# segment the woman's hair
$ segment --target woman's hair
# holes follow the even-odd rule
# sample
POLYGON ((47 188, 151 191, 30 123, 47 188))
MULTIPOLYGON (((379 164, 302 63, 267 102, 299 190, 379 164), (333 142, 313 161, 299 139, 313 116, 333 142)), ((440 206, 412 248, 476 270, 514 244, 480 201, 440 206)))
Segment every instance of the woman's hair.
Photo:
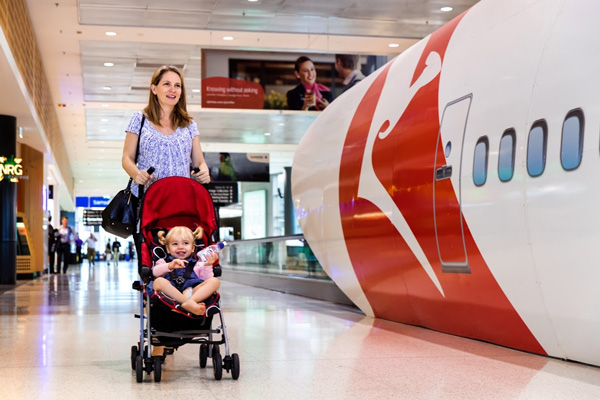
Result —
MULTIPOLYGON (((179 101, 175 106, 171 115, 171 123, 174 129, 181 127, 187 127, 193 118, 187 113, 186 96, 183 76, 177 67, 170 65, 165 65, 156 70, 153 75, 151 81, 151 85, 158 85, 163 75, 167 72, 173 72, 177 74, 181 81, 181 95, 179 101)), ((161 108, 156 95, 152 91, 152 87, 150 87, 148 104, 144 110, 143 110, 149 120, 155 124, 160 125, 161 108)))
POLYGON ((294 65, 294 68, 296 72, 300 72, 300 67, 303 63, 308 61, 313 62, 309 57, 305 56, 300 56, 296 61, 294 65))
POLYGON ((203 235, 203 230, 201 227, 197 227, 192 233, 192 230, 184 226, 175 226, 168 231, 165 236, 165 230, 158 231, 157 237, 158 235, 158 240, 161 245, 167 245, 172 242, 176 238, 180 238, 187 239, 194 242, 194 239, 202 239, 203 235))

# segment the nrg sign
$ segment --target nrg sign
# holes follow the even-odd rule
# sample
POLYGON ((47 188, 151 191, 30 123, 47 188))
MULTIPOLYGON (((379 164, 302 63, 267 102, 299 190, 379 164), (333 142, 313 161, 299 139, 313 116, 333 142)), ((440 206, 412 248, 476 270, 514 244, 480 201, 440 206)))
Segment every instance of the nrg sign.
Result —
POLYGON ((5 178, 10 180, 10 182, 17 182, 21 179, 27 178, 23 176, 23 169, 21 164, 22 160, 21 158, 17 158, 13 156, 9 159, 3 156, 0 156, 0 181, 4 180, 5 178))

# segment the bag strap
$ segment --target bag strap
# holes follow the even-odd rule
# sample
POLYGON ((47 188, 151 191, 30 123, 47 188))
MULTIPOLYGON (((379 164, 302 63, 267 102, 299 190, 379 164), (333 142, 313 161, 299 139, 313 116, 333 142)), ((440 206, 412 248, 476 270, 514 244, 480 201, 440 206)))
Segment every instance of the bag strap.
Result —
MULTIPOLYGON (((142 113, 143 116, 138 134, 138 139, 136 149, 135 162, 133 162, 137 165, 141 136, 143 127, 145 120, 145 115, 142 113)), ((130 177, 126 190, 126 191, 130 191, 131 183, 132 185, 133 178, 130 177)))

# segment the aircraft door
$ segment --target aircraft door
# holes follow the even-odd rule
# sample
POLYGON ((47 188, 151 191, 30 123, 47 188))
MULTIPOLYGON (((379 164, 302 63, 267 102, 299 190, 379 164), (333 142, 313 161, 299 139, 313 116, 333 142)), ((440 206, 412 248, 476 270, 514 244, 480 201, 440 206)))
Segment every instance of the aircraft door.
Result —
POLYGON ((468 95, 447 104, 442 116, 436 149, 442 144, 444 151, 444 157, 440 157, 437 151, 434 163, 434 180, 433 184, 434 210, 434 218, 435 232, 438 252, 443 272, 470 273, 464 237, 460 184, 462 147, 472 95, 468 95))

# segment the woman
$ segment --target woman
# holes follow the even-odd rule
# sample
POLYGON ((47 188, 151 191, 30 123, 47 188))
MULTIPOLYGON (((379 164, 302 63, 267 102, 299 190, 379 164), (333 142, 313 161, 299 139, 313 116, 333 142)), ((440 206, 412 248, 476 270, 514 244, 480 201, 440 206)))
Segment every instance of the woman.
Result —
POLYGON ((132 193, 138 197, 138 185, 149 185, 159 179, 172 176, 183 176, 190 177, 201 183, 206 183, 210 181, 209 170, 203 156, 197 126, 187 111, 184 82, 181 72, 175 66, 163 66, 154 73, 151 81, 148 104, 142 112, 135 112, 131 119, 127 128, 122 160, 122 165, 124 169, 137 185, 133 185, 132 193), (139 152, 137 166, 135 160, 139 132, 140 133, 139 152), (156 168, 151 175, 146 172, 151 167, 156 168), (190 171, 197 167, 199 172, 190 171), (142 120, 145 115, 145 120, 142 127, 142 120))
POLYGON ((288 109, 293 110, 307 110, 316 111, 325 109, 332 100, 332 95, 329 89, 323 85, 316 83, 317 74, 313 63, 311 59, 305 56, 301 56, 296 60, 294 68, 296 77, 300 80, 300 84, 293 89, 287 92, 288 109))
POLYGON ((58 258, 57 269, 57 273, 60 273, 62 263, 62 270, 63 274, 66 274, 69 265, 71 252, 70 251, 71 242, 78 237, 72 229, 68 224, 68 219, 65 215, 61 220, 61 225, 58 229, 56 234, 58 246, 57 250, 58 258))

